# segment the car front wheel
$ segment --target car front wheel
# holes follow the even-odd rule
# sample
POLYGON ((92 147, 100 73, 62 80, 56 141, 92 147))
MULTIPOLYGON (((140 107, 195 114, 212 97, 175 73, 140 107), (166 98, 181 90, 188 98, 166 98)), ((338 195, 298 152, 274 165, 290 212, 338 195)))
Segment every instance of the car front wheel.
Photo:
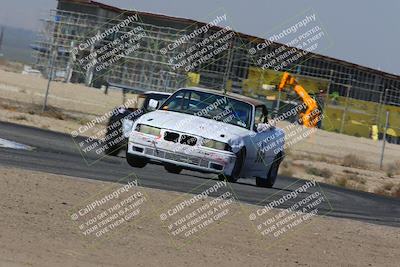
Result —
POLYGON ((165 170, 170 173, 178 174, 181 173, 182 169, 181 167, 175 165, 169 164, 165 164, 167 165, 164 165, 165 170))
POLYGON ((120 130, 121 126, 121 124, 120 126, 121 121, 118 116, 114 116, 114 114, 109 121, 107 127, 106 137, 111 137, 111 138, 107 140, 107 146, 105 150, 105 154, 112 156, 117 156, 119 152, 122 148, 123 147, 123 143, 114 142, 118 139, 119 140, 122 134, 120 130))
POLYGON ((241 171, 245 161, 246 153, 244 148, 243 148, 235 155, 237 156, 234 167, 232 171, 231 175, 229 175, 219 174, 218 177, 221 181, 225 180, 232 183, 236 182, 240 177, 241 171))
POLYGON ((128 153, 126 153, 126 158, 129 165, 136 168, 141 168, 145 167, 148 162, 149 161, 145 158, 138 156, 133 155, 128 153))
POLYGON ((260 187, 272 188, 276 180, 280 164, 283 159, 283 153, 279 152, 281 153, 277 154, 268 172, 267 177, 267 178, 256 177, 256 184, 259 188, 260 187))

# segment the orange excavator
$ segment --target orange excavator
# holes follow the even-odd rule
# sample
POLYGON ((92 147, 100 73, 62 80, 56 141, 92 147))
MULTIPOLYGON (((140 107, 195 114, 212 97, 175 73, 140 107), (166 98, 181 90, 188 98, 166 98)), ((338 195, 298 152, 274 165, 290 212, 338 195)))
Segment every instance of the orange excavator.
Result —
POLYGON ((320 118, 319 117, 321 114, 320 110, 318 107, 317 103, 307 92, 301 85, 299 85, 295 78, 290 74, 288 72, 284 72, 278 88, 279 91, 283 91, 285 87, 289 86, 293 86, 293 89, 296 93, 302 100, 305 107, 305 111, 299 114, 301 123, 308 128, 312 128, 317 127, 318 122, 320 118))

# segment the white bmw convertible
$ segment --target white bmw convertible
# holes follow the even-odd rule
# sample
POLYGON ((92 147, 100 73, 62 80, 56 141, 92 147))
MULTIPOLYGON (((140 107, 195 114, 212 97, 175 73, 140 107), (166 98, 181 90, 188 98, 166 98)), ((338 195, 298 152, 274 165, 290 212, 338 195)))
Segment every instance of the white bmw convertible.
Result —
MULTIPOLYGON (((256 177, 256 185, 264 187, 272 187, 276 179, 279 166, 283 158, 284 133, 281 129, 268 125, 267 110, 263 103, 254 99, 231 93, 224 93, 213 90, 192 87, 178 90, 171 96, 155 111, 145 114, 134 123, 129 139, 126 158, 129 164, 134 167, 142 167, 151 162, 163 164, 167 171, 173 173, 180 173, 182 169, 186 169, 209 173, 219 173, 219 178, 234 182, 238 179, 256 177)), ((154 100, 151 104, 155 107, 159 104, 154 100)))

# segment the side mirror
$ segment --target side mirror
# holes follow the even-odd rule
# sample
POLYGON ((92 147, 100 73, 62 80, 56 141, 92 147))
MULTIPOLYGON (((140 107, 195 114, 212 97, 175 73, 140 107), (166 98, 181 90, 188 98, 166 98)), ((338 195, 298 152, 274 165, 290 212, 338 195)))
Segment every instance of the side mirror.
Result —
POLYGON ((274 130, 275 128, 275 126, 268 123, 260 123, 255 127, 257 127, 255 131, 258 133, 267 131, 268 130, 274 130))
POLYGON ((148 109, 151 110, 156 110, 158 108, 159 102, 157 100, 151 99, 149 100, 148 109))

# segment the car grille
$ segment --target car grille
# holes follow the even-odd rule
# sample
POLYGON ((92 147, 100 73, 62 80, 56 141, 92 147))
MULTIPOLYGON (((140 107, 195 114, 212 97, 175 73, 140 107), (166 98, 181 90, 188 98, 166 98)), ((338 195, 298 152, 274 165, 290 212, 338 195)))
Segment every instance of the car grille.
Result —
POLYGON ((191 146, 194 146, 197 142, 197 138, 193 136, 187 135, 182 135, 181 138, 180 143, 183 144, 191 146))
POLYGON ((177 143, 179 139, 179 134, 177 133, 172 132, 168 131, 167 130, 164 134, 164 140, 173 142, 177 143))
POLYGON ((169 152, 158 149, 146 148, 145 150, 145 154, 155 156, 161 158, 167 159, 190 164, 208 168, 209 162, 210 161, 194 156, 186 155, 174 153, 169 152))
POLYGON ((180 142, 180 144, 188 145, 191 146, 195 146, 197 142, 198 139, 196 137, 189 135, 184 134, 180 135, 180 134, 175 132, 165 131, 164 134, 164 140, 176 143, 180 142))

